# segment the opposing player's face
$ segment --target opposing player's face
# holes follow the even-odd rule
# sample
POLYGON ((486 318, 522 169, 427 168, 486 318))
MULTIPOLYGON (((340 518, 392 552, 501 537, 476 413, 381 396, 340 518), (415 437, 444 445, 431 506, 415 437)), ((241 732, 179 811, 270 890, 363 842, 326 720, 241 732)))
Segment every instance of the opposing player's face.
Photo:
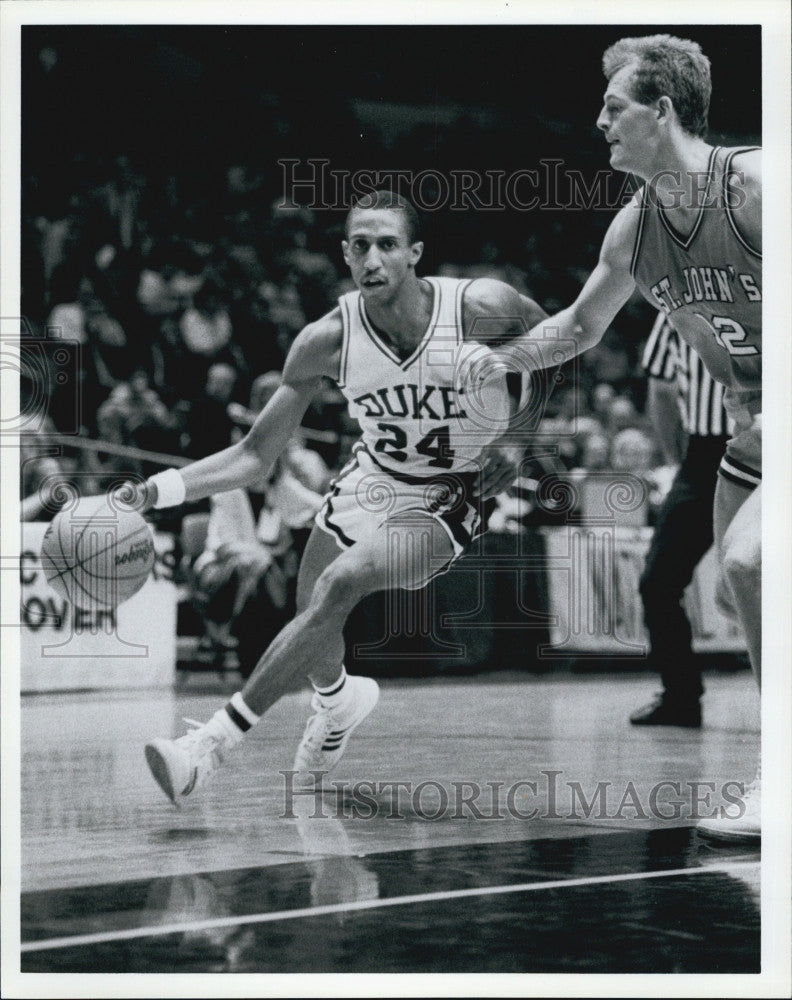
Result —
POLYGON ((597 120, 597 127, 601 129, 610 147, 610 164, 615 169, 646 177, 657 168, 655 159, 661 136, 658 126, 658 109, 654 104, 646 105, 636 101, 632 95, 632 83, 633 67, 628 65, 619 70, 611 79, 604 97, 604 103, 597 120))
POLYGON ((344 258, 350 269, 352 278, 366 300, 387 301, 396 293, 408 275, 412 273, 422 253, 423 243, 411 242, 407 228, 407 221, 401 211, 388 209, 357 209, 352 212, 349 222, 348 239, 342 242, 344 258))

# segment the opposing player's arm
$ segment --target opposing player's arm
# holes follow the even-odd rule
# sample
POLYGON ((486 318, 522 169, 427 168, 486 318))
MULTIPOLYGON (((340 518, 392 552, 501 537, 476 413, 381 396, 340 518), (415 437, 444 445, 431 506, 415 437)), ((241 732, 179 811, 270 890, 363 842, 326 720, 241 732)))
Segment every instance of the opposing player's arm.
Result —
POLYGON ((740 234, 749 245, 760 253, 762 249, 762 161, 761 150, 753 150, 735 155, 732 164, 732 171, 729 186, 731 214, 740 234))
POLYGON ((614 318, 633 292, 635 284, 630 268, 637 233, 638 213, 634 199, 619 212, 609 228, 603 243, 598 262, 575 302, 567 308, 537 323, 495 352, 509 370, 524 371, 527 365, 538 364, 542 367, 552 367, 568 360, 598 343, 614 318))
POLYGON ((168 506, 195 501, 227 490, 251 488, 264 482, 273 465, 299 426, 306 410, 324 377, 338 378, 342 333, 341 312, 337 309, 320 320, 306 327, 295 340, 285 361, 282 382, 247 434, 239 443, 187 466, 179 471, 169 470, 148 480, 145 506, 168 506), (184 495, 179 498, 182 488, 173 475, 182 479, 184 495))
MULTIPOLYGON (((465 340, 497 346, 525 333, 548 314, 530 298, 519 293, 509 285, 494 279, 478 279, 467 287, 463 301, 463 328, 465 340)), ((474 493, 484 499, 495 496, 507 488, 518 475, 522 451, 513 433, 520 425, 523 418, 521 403, 530 386, 530 375, 508 375, 510 394, 513 402, 511 419, 503 434, 486 448, 474 493)))

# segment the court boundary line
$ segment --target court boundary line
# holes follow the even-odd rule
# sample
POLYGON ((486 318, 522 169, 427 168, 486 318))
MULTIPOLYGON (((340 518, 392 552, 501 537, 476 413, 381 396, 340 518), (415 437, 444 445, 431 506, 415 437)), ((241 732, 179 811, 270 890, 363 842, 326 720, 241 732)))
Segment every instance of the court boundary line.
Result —
POLYGON ((28 953, 76 947, 220 928, 317 917, 334 914, 477 897, 589 886, 634 881, 718 873, 723 873, 760 864, 758 857, 755 861, 729 862, 697 868, 681 868, 647 872, 638 872, 473 888, 363 900, 346 903, 216 918, 199 921, 164 924, 25 942, 21 944, 21 953, 28 953))

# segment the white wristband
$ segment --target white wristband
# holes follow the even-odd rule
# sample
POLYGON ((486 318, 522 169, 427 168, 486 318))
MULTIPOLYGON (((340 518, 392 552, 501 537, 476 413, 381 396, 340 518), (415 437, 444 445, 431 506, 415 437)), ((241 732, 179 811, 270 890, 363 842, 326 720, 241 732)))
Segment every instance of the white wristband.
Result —
POLYGON ((157 488, 157 498, 154 504, 155 509, 159 509, 181 505, 184 501, 186 496, 186 488, 183 478, 177 469, 171 468, 153 476, 147 481, 157 488))

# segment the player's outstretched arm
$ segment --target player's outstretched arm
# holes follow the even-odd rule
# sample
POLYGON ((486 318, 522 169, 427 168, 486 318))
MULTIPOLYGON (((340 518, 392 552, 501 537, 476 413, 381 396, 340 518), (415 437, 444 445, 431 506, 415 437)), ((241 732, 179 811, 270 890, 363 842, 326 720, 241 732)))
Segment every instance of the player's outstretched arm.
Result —
POLYGON ((178 470, 170 469, 149 479, 141 490, 138 502, 142 508, 175 506, 234 489, 246 489, 262 485, 275 462, 299 426, 310 402, 320 384, 322 376, 337 378, 342 334, 340 313, 338 309, 305 328, 294 341, 285 363, 282 382, 247 434, 239 443, 178 470))
POLYGON ((463 301, 463 320, 464 340, 489 345, 502 344, 524 333, 548 315, 539 305, 527 296, 523 296, 507 283, 493 278, 480 278, 471 282, 465 291, 463 301))
POLYGON ((598 262, 574 303, 556 314, 531 324, 530 328, 496 351, 497 356, 509 370, 523 372, 557 366, 598 343, 614 318, 633 292, 635 285, 630 269, 637 232, 639 211, 634 199, 619 212, 609 228, 602 246, 598 262))
MULTIPOLYGON (((533 300, 517 292, 509 285, 497 279, 481 278, 471 283, 466 290, 463 302, 464 339, 496 347, 526 332, 548 314, 533 300)), ((522 451, 515 443, 511 433, 520 427, 523 417, 519 403, 515 402, 508 428, 486 448, 481 469, 474 492, 484 499, 492 498, 507 488, 517 478, 522 451)), ((486 359, 480 358, 485 369, 487 365, 486 359)))

